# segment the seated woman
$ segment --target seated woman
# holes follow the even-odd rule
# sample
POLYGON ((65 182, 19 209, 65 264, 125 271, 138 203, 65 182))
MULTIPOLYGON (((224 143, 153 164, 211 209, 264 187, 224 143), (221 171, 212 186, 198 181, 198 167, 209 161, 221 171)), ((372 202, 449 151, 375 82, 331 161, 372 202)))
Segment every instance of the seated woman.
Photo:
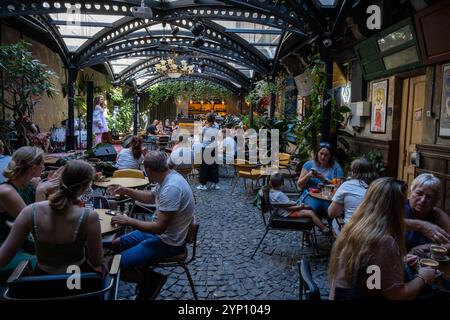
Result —
POLYGON ((4 242, 10 231, 10 225, 25 206, 35 202, 45 200, 47 195, 51 192, 55 190, 59 182, 60 170, 50 176, 46 182, 39 182, 41 174, 44 168, 44 154, 41 148, 25 146, 20 148, 15 152, 3 173, 6 179, 0 186, 0 243, 4 242))
MULTIPOLYGON (((372 182, 362 202, 354 214, 352 219, 344 227, 334 243, 331 254, 329 267, 330 299, 414 299, 425 286, 434 281, 437 275, 434 269, 427 267, 418 269, 418 274, 409 282, 404 282, 404 227, 405 196, 406 188, 405 184, 392 178, 381 178, 372 182), (377 269, 380 278, 379 287, 368 287, 375 281, 368 281, 368 277, 373 277, 377 269)), ((412 260, 409 256, 406 263, 417 262, 417 258, 412 260)))
POLYGON ((322 142, 314 160, 309 160, 304 164, 297 183, 300 189, 304 189, 300 197, 297 201, 298 205, 303 203, 306 206, 311 207, 313 212, 320 218, 323 218, 327 216, 327 210, 329 205, 328 201, 313 198, 309 193, 309 188, 318 188, 318 183, 325 183, 329 180, 336 178, 342 179, 344 177, 344 173, 341 167, 334 159, 334 155, 331 144, 326 142, 322 142))
POLYGON ((116 164, 117 169, 132 169, 141 170, 143 165, 144 157, 142 149, 142 139, 136 136, 133 136, 131 139, 129 148, 125 148, 121 150, 117 157, 116 164))
MULTIPOLYGON (((332 219, 343 215, 343 220, 344 224, 349 222, 353 214, 362 201, 371 182, 379 177, 372 163, 362 157, 353 161, 351 165, 351 175, 352 179, 344 182, 337 190, 333 197, 332 202, 328 208, 328 217, 332 219)), ((339 227, 335 219, 333 221, 333 229, 336 235, 339 234, 339 227)))
POLYGON ((414 254, 424 255, 429 252, 431 244, 436 243, 443 245, 450 251, 450 217, 442 210, 436 207, 437 202, 440 197, 442 188, 440 180, 432 174, 425 173, 416 177, 413 181, 410 188, 410 196, 407 202, 405 220, 407 230, 406 235, 406 246, 407 250, 413 250, 414 254))
POLYGON ((35 203, 24 208, 17 218, 10 233, 0 249, 0 268, 8 263, 20 248, 30 231, 35 239, 37 265, 36 273, 58 274, 67 272, 68 266, 77 265, 84 271, 94 271, 102 272, 103 253, 99 218, 97 214, 79 206, 79 198, 91 185, 95 172, 92 166, 83 161, 74 160, 67 163, 62 172, 61 180, 57 192, 50 196, 49 200, 35 203))

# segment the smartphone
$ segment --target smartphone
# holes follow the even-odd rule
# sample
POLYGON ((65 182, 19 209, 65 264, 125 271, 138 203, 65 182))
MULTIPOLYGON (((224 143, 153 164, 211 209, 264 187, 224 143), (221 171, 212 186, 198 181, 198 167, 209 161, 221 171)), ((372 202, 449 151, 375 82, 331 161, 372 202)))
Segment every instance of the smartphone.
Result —
POLYGON ((117 211, 113 210, 107 210, 105 213, 108 215, 114 216, 117 215, 117 211))
POLYGON ((311 168, 311 172, 314 174, 318 173, 316 172, 318 171, 314 168, 311 168))

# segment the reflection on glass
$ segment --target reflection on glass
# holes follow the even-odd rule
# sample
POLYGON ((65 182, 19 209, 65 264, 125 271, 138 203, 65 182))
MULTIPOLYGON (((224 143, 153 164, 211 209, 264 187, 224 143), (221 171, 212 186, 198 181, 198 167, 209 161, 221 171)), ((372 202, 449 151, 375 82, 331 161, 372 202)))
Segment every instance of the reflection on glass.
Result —
POLYGON ((406 49, 385 57, 383 59, 385 66, 387 70, 410 64, 418 61, 418 57, 417 52, 415 46, 413 46, 406 49))
POLYGON ((414 39, 409 25, 407 25, 393 32, 382 38, 378 39, 378 45, 381 52, 391 49, 414 39))

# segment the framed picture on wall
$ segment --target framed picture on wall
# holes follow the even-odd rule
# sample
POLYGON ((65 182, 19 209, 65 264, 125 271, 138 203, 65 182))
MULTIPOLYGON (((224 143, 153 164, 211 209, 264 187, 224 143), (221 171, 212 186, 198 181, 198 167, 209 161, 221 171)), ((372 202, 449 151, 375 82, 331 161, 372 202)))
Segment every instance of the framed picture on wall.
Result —
POLYGON ((377 82, 373 82, 371 88, 371 110, 370 131, 373 133, 385 133, 386 131, 387 104, 388 98, 388 80, 384 80, 377 82))
POLYGON ((443 77, 442 90, 441 109, 440 122, 439 135, 445 137, 450 137, 450 64, 443 65, 443 77))

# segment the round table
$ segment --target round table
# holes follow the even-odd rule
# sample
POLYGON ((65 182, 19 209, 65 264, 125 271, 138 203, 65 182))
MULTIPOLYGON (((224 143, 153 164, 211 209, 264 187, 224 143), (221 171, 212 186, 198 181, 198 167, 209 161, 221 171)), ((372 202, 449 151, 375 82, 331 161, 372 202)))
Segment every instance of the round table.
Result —
POLYGON ((111 225, 111 222, 112 216, 106 214, 107 209, 95 209, 95 212, 97 212, 99 216, 101 228, 101 232, 102 236, 107 236, 115 233, 123 229, 123 226, 115 226, 111 225))
POLYGON ((138 188, 146 186, 149 184, 149 180, 147 178, 141 179, 143 178, 108 178, 108 180, 106 181, 94 181, 94 185, 98 187, 104 188, 108 188, 111 185, 115 184, 120 185, 124 187, 131 188, 138 188))
POLYGON ((332 202, 332 198, 333 196, 332 194, 329 198, 324 196, 322 193, 322 192, 317 193, 309 192, 309 195, 313 197, 314 198, 321 200, 332 202))

